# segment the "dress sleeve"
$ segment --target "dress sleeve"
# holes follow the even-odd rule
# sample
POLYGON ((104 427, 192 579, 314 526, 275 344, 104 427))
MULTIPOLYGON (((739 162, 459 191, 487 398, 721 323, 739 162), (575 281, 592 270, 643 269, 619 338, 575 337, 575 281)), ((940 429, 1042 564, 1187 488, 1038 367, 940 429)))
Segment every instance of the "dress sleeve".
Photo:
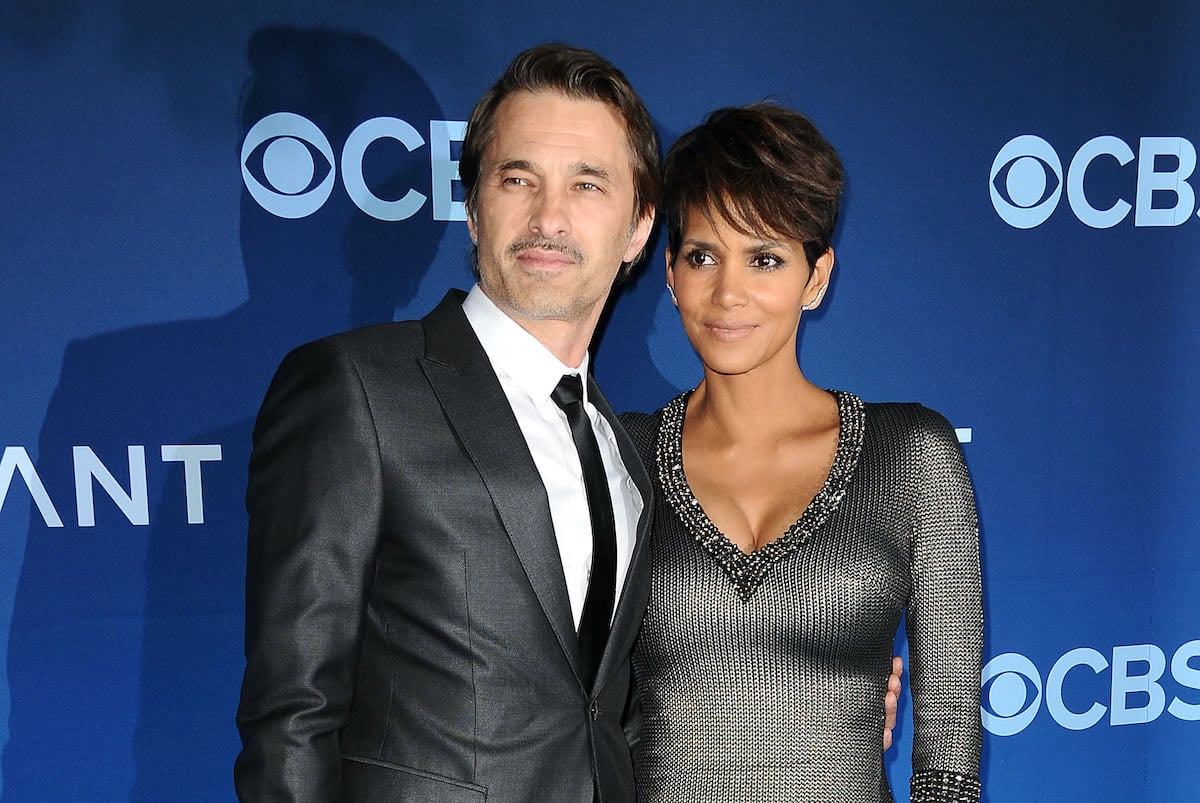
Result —
POLYGON ((980 683, 983 630, 978 526, 972 486, 955 433, 943 417, 921 407, 920 439, 922 455, 921 477, 912 535, 912 591, 906 615, 914 725, 911 790, 911 803, 977 802, 980 797, 979 763, 981 750, 980 683))

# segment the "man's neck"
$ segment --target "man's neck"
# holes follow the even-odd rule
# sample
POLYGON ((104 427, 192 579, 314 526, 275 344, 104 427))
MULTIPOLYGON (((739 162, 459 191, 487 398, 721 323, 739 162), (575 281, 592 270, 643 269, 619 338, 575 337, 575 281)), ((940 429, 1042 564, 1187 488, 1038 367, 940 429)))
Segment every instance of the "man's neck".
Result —
POLYGON ((553 320, 529 320, 510 315, 511 318, 534 337, 564 364, 576 369, 582 364, 593 335, 598 318, 585 325, 553 320))

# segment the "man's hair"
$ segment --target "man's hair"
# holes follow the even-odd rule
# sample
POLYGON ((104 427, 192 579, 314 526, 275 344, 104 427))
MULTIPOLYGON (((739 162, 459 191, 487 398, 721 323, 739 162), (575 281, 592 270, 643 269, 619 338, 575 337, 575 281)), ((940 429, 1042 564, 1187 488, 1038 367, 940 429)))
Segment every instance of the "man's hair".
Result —
POLYGON ((758 103, 743 107, 722 108, 711 113, 704 123, 681 136, 670 149, 664 163, 664 210, 668 232, 668 248, 677 257, 689 212, 723 219, 746 236, 768 232, 802 242, 810 267, 830 246, 845 180, 843 168, 836 151, 804 115, 772 104, 758 103))
MULTIPOLYGON (((541 93, 550 92, 574 99, 599 101, 611 107, 623 122, 633 175, 635 199, 631 225, 657 208, 661 193, 659 146, 653 122, 642 101, 624 75, 612 64, 592 51, 558 43, 548 43, 525 50, 514 59, 500 78, 476 104, 469 118, 459 160, 459 175, 464 188, 466 204, 472 215, 477 211, 480 173, 485 152, 494 137, 497 111, 504 100, 517 92, 541 93)), ((621 277, 627 273, 639 257, 623 267, 621 277)))

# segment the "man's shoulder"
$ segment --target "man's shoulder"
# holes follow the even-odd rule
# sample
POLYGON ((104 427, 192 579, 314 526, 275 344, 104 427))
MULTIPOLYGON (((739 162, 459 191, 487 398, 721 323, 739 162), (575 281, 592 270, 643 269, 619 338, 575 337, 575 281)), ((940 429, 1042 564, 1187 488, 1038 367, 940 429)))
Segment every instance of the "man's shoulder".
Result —
POLYGON ((393 359, 423 356, 431 336, 454 339, 461 338, 461 330, 468 326, 461 305, 465 294, 458 290, 450 290, 439 304, 420 319, 372 324, 329 335, 302 345, 294 350, 292 354, 341 354, 356 357, 385 357, 393 359))
POLYGON ((349 362, 357 364, 396 361, 420 356, 424 351, 424 335, 419 321, 405 321, 370 325, 333 334, 296 346, 285 358, 282 365, 349 362))
POLYGON ((360 352, 384 348, 390 350, 397 349, 408 349, 419 351, 424 344, 424 333, 420 320, 405 320, 407 321, 388 322, 364 326, 330 335, 314 342, 330 348, 360 352))

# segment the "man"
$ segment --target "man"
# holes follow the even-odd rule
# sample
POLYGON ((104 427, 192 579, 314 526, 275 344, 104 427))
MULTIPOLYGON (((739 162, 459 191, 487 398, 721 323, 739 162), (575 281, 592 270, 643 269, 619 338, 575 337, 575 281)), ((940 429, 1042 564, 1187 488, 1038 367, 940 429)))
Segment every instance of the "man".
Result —
POLYGON ((522 52, 471 115, 460 161, 479 284, 466 299, 453 292, 423 320, 357 330, 300 348, 283 362, 258 416, 248 490, 247 665, 238 717, 244 748, 234 771, 238 794, 244 800, 483 801, 633 801, 631 758, 620 726, 629 686, 628 653, 645 604, 650 485, 635 452, 587 371, 587 347, 618 271, 636 261, 651 230, 658 193, 658 155, 651 119, 623 75, 596 54, 559 45, 522 52), (593 500, 565 413, 552 398, 563 374, 583 377, 583 405, 600 454, 615 545, 599 642, 580 631, 591 591, 593 500))

